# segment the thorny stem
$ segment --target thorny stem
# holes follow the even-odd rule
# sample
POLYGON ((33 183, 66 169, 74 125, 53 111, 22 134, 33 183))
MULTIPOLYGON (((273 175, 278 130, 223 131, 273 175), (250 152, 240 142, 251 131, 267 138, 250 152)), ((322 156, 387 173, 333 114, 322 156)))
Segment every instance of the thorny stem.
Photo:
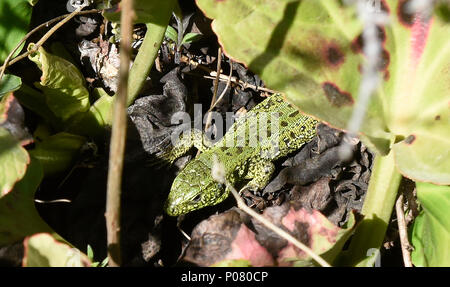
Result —
POLYGON ((133 22, 135 15, 133 4, 134 0, 122 0, 121 28, 121 45, 119 79, 118 91, 115 97, 114 112, 110 150, 107 189, 106 217, 109 266, 114 267, 120 266, 121 262, 120 241, 120 206, 123 160, 124 155, 127 121, 126 107, 128 91, 129 68, 131 59, 133 22))
MULTIPOLYGON (((46 22, 38 26, 25 35, 25 36, 16 46, 11 52, 5 60, 5 61, 1 68, 0 73, 0 80, 1 80, 7 67, 8 67, 21 60, 25 58, 30 54, 36 51, 28 51, 17 57, 12 60, 11 59, 15 53, 28 38, 33 34, 39 30, 48 26, 58 21, 62 21, 57 24, 57 28, 49 31, 44 37, 49 34, 46 40, 58 29, 67 22, 75 16, 88 14, 99 13, 100 11, 95 9, 91 10, 83 11, 79 11, 84 7, 80 7, 80 9, 78 9, 69 14, 62 15, 46 22)), ((36 50, 40 47, 36 45, 36 50)), ((46 41, 44 41, 39 45, 41 45, 46 41)))

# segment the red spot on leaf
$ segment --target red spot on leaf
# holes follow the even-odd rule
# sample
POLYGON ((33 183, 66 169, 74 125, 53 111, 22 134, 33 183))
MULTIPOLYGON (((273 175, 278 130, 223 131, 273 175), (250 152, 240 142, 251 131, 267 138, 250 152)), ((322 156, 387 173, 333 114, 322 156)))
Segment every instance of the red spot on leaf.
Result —
POLYGON ((389 52, 385 49, 383 49, 382 52, 381 57, 378 68, 379 70, 384 72, 384 78, 385 80, 389 80, 390 73, 389 72, 388 67, 389 69, 390 60, 390 56, 389 52))
POLYGON ((416 140, 416 136, 415 135, 411 135, 407 137, 404 141, 405 143, 409 145, 414 144, 412 143, 416 140))
POLYGON ((388 14, 390 13, 390 10, 388 5, 385 0, 381 0, 380 5, 381 3, 380 7, 383 13, 384 12, 388 14))
POLYGON ((324 52, 326 62, 333 67, 337 67, 339 66, 344 62, 345 58, 344 54, 336 44, 330 44, 325 47, 324 52))
POLYGON ((354 101, 350 93, 341 91, 335 84, 329 82, 325 82, 322 86, 322 87, 327 98, 330 103, 336 107, 349 106, 353 105, 354 101))
POLYGON ((384 73, 383 79, 386 81, 388 81, 390 78, 390 74, 389 70, 386 70, 384 73))
POLYGON ((410 2, 410 0, 400 0, 397 9, 397 15, 400 22, 402 24, 407 27, 411 27, 414 23, 415 19, 415 15, 411 13, 408 11, 408 7, 410 2))

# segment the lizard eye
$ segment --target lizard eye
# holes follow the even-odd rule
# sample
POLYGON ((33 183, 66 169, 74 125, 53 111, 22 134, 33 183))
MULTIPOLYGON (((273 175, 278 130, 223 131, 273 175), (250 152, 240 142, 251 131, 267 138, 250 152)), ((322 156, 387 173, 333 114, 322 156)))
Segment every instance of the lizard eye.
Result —
POLYGON ((192 201, 196 203, 200 201, 201 197, 201 194, 199 194, 195 196, 192 200, 192 201))

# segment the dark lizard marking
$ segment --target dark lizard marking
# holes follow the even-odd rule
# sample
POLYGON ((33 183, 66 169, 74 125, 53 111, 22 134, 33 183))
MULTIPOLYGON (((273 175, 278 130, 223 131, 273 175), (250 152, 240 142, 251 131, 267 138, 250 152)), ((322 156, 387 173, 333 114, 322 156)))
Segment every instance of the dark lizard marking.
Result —
POLYGON ((274 102, 270 101, 268 101, 264 106, 265 109, 270 109, 270 106, 271 108, 274 104, 274 102))
POLYGON ((289 114, 289 117, 296 117, 299 113, 298 109, 297 111, 292 112, 294 113, 289 114))
POLYGON ((243 148, 241 147, 237 147, 236 150, 237 154, 241 154, 243 152, 243 148))
POLYGON ((297 138, 296 137, 295 133, 291 131, 290 133, 290 137, 293 139, 297 138))
POLYGON ((283 127, 287 127, 288 125, 289 124, 285 121, 281 121, 281 126, 283 127))

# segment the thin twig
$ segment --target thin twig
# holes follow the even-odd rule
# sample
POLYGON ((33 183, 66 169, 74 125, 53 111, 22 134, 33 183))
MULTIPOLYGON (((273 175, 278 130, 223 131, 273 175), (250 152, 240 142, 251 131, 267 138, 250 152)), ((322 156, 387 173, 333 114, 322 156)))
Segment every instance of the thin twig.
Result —
POLYGON ((231 82, 232 73, 233 71, 232 65, 232 61, 230 58, 230 70, 228 78, 226 85, 226 86, 223 90, 221 94, 215 103, 210 108, 208 112, 211 112, 216 106, 222 100, 226 93, 226 92, 230 86, 231 82))
MULTIPOLYGON (((249 88, 257 92, 260 91, 267 92, 272 94, 276 94, 281 92, 277 91, 263 87, 256 86, 240 80, 238 80, 234 77, 231 77, 231 82, 232 82, 239 85, 244 90, 248 88, 249 88)), ((211 72, 210 75, 212 76, 204 76, 204 78, 210 79, 214 79, 216 75, 216 72, 211 72)), ((226 75, 221 74, 220 76, 220 80, 223 81, 228 81, 228 76, 226 75)))
POLYGON ((403 205, 403 195, 401 192, 395 204, 396 210, 397 220, 400 240, 402 253, 405 267, 413 267, 411 259, 411 255, 410 252, 412 248, 409 242, 408 237, 407 228, 404 214, 403 205))
POLYGON ((70 203, 73 202, 69 199, 63 199, 47 200, 43 200, 35 199, 34 201, 37 203, 45 204, 56 203, 70 203))
MULTIPOLYGON (((219 81, 220 77, 222 57, 222 50, 220 46, 218 50, 217 69, 217 74, 214 83, 213 97, 211 101, 210 110, 212 109, 212 108, 215 104, 217 96, 218 86, 219 81)), ((213 113, 208 113, 207 119, 205 127, 205 133, 209 128, 211 124, 212 114, 213 113)))
POLYGON ((120 203, 123 163, 125 144, 127 121, 126 108, 128 89, 129 68, 130 64, 132 48, 131 49, 132 41, 133 22, 135 15, 133 5, 134 0, 122 0, 121 26, 120 63, 118 92, 115 97, 114 112, 109 159, 109 165, 107 187, 107 201, 105 217, 106 217, 108 250, 109 266, 115 267, 121 265, 120 240, 120 203))
MULTIPOLYGON (((223 82, 227 82, 229 81, 234 84, 238 85, 244 90, 248 88, 253 90, 257 92, 260 91, 266 92, 272 94, 277 94, 281 93, 281 92, 273 90, 263 87, 256 86, 243 81, 239 80, 235 77, 232 77, 222 74, 219 75, 219 80, 223 82)), ((193 60, 186 57, 181 57, 181 62, 188 63, 186 64, 193 65, 196 69, 197 67, 209 73, 209 76, 205 75, 198 75, 194 73, 185 73, 187 74, 196 76, 200 76, 206 79, 211 79, 215 80, 217 77, 217 72, 204 65, 201 64, 193 60)))
POLYGON ((0 80, 1 80, 7 67, 8 67, 28 56, 32 52, 28 51, 17 57, 11 60, 11 59, 16 52, 27 39, 36 32, 41 29, 49 26, 58 21, 64 20, 69 17, 69 19, 64 22, 61 26, 69 20, 75 16, 79 15, 83 15, 96 13, 100 13, 102 11, 96 9, 84 11, 79 11, 78 9, 71 13, 63 15, 50 20, 36 27, 28 33, 22 39, 11 52, 5 60, 5 61, 1 68, 0 73, 0 80))

